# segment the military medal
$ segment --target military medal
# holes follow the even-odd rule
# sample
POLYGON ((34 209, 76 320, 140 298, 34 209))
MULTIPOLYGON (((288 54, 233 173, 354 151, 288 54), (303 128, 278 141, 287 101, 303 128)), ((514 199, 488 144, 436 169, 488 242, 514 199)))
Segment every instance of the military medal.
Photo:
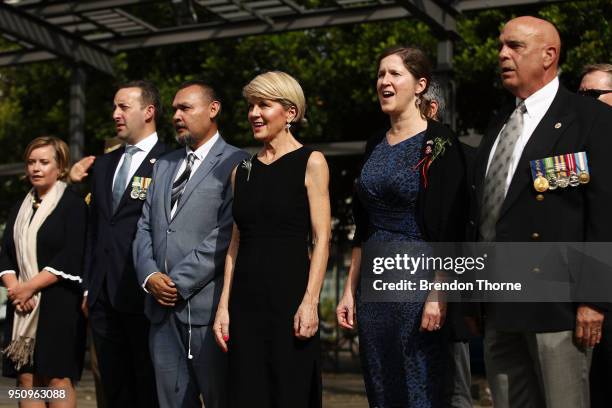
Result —
POLYGON ((534 187, 537 192, 544 192, 550 188, 548 180, 544 177, 542 176, 538 176, 534 181, 534 187))
POLYGON ((138 197, 142 202, 146 199, 148 188, 151 182, 151 178, 148 178, 144 177, 143 179, 142 177, 141 188, 138 197))
POLYGON ((530 162, 530 166, 532 171, 532 176, 534 180, 533 183, 534 187, 537 192, 543 192, 549 189, 549 184, 548 180, 544 177, 542 169, 542 164, 541 160, 534 160, 530 162))
POLYGON ((569 184, 569 177, 566 173, 566 168, 564 154, 559 156, 555 156, 553 160, 554 160, 555 164, 555 169, 557 174, 558 182, 558 186, 562 188, 566 188, 569 184))
POLYGON ((578 174, 580 184, 586 184, 590 181, 590 177, 587 159, 586 152, 580 152, 574 154, 577 167, 579 175, 578 174))
POLYGON ((573 154, 567 154, 565 155, 569 173, 569 185, 573 187, 575 187, 579 185, 580 184, 579 177, 576 172, 576 163, 575 158, 573 154))
POLYGON ((140 192, 141 188, 141 177, 136 177, 136 175, 133 179, 132 184, 132 189, 130 195, 131 199, 138 199, 139 197, 140 192))
POLYGON ((557 177, 555 173, 555 168, 552 156, 547 158, 543 159, 545 167, 545 176, 547 180, 549 185, 548 190, 555 190, 558 186, 558 181, 557 177))

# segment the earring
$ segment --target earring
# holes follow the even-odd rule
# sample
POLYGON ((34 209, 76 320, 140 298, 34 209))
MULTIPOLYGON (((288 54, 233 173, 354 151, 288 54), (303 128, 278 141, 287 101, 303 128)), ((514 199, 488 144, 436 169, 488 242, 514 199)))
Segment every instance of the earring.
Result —
POLYGON ((288 122, 286 124, 286 128, 288 131, 291 127, 291 124, 292 123, 288 122))

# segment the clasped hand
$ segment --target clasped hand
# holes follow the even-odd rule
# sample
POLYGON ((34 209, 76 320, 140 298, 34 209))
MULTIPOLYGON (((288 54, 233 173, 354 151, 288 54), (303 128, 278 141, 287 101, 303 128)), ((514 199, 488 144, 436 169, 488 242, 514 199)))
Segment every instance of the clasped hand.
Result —
POLYGON ((16 307, 17 312, 25 314, 29 313, 33 310, 36 305, 36 301, 33 297, 36 291, 27 281, 23 283, 18 283, 8 288, 8 296, 12 303, 16 307))
POLYGON ((178 299, 178 292, 175 284, 169 276, 161 272, 157 272, 152 274, 147 281, 146 286, 147 290, 152 294, 160 305, 174 307, 178 299))

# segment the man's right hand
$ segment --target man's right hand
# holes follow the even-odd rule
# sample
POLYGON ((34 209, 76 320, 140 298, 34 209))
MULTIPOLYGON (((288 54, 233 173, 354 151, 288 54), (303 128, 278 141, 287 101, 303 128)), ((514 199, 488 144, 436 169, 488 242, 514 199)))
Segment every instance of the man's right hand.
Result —
POLYGON ((164 306, 175 306, 178 298, 178 293, 174 283, 169 276, 160 272, 158 272, 151 275, 146 282, 146 289, 154 296, 158 303, 164 306))
POLYGON ((83 181, 88 175, 87 171, 88 171, 93 164, 95 160, 95 156, 86 156, 71 167, 69 174, 70 181, 74 183, 79 183, 83 181))

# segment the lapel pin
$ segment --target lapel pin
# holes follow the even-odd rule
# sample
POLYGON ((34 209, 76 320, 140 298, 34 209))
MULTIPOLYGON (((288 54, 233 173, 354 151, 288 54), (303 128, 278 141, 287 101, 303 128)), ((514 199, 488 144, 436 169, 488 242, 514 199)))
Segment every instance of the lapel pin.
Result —
POLYGON ((558 122, 554 125, 555 129, 558 129, 562 127, 562 124, 559 122, 558 122))
POLYGON ((151 164, 154 164, 156 162, 156 158, 151 158, 150 161, 151 164))

